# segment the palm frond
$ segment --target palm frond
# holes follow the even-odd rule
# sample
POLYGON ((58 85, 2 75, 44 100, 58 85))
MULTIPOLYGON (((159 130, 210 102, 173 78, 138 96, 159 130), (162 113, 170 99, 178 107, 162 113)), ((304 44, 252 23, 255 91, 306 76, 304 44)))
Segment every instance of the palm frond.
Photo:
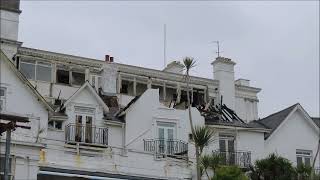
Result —
POLYGON ((188 73, 190 69, 196 66, 196 60, 195 62, 194 58, 190 57, 185 57, 183 60, 184 67, 187 72, 188 73))
POLYGON ((199 147, 200 153, 201 154, 203 150, 203 148, 209 144, 213 139, 214 132, 208 127, 204 126, 196 126, 194 131, 193 138, 194 143, 199 147))

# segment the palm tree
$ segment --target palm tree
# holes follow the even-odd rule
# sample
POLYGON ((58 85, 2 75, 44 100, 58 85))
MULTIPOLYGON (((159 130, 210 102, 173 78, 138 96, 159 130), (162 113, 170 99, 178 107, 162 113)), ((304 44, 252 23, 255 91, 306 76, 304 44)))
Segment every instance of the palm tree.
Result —
POLYGON ((216 171, 216 169, 220 167, 221 163, 221 156, 216 154, 210 154, 212 155, 204 154, 206 155, 202 155, 200 159, 200 163, 201 165, 202 171, 204 171, 208 179, 209 180, 210 178, 208 173, 208 169, 211 169, 215 175, 216 171))
POLYGON ((210 179, 209 175, 207 171, 210 166, 210 163, 211 159, 210 155, 203 155, 202 157, 201 155, 200 161, 201 167, 206 174, 206 175, 208 179, 208 180, 210 179))
MULTIPOLYGON (((212 130, 209 128, 205 126, 196 126, 194 129, 193 137, 192 141, 193 140, 197 149, 196 150, 197 169, 199 167, 201 172, 201 167, 200 167, 198 166, 202 165, 205 172, 208 177, 207 168, 212 164, 210 164, 212 161, 210 156, 204 155, 201 160, 201 158, 200 158, 203 152, 204 147, 208 145, 212 140, 213 134, 214 134, 212 130), (198 160, 197 158, 198 156, 198 160), (207 158, 208 157, 210 158, 207 158)), ((198 179, 200 179, 199 176, 198 179)), ((200 175, 201 178, 201 173, 200 175)))
MULTIPOLYGON (((190 93, 189 85, 190 81, 190 75, 189 73, 192 68, 196 66, 195 65, 196 61, 191 57, 185 57, 183 60, 184 67, 186 71, 186 75, 187 89, 187 95, 189 119, 191 130, 193 136, 194 138, 195 131, 192 120, 191 109, 190 93)), ((200 180, 201 176, 201 171, 199 161, 200 154, 199 156, 199 150, 197 144, 198 143, 195 143, 196 157, 197 175, 197 179, 200 180)))
POLYGON ((201 155, 205 146, 207 146, 213 139, 213 134, 214 134, 212 130, 208 127, 204 126, 196 126, 194 129, 193 140, 194 142, 197 146, 199 150, 199 154, 201 155))

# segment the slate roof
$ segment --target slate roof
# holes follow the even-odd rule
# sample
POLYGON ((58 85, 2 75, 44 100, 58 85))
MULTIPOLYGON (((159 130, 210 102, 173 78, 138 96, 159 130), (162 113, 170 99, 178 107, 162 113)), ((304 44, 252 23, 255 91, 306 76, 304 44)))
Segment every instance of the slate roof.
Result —
POLYGON ((267 128, 271 129, 271 132, 267 134, 266 133, 265 139, 267 139, 277 128, 286 118, 295 107, 299 105, 299 103, 297 103, 293 105, 280 111, 270 115, 262 119, 255 121, 258 123, 266 127, 267 128))
POLYGON ((320 117, 312 117, 311 119, 313 120, 316 125, 320 128, 320 117))

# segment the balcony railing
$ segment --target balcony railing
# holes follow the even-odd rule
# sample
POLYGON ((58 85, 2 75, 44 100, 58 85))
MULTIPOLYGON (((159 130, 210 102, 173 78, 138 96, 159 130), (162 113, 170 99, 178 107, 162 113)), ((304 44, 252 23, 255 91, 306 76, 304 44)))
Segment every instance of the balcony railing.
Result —
POLYGON ((174 140, 154 139, 144 139, 144 150, 148 152, 152 152, 155 154, 157 158, 166 157, 172 157, 174 158, 187 160, 188 156, 188 143, 185 142, 180 140, 174 140))
POLYGON ((108 129, 103 127, 90 126, 74 124, 68 124, 65 129, 65 133, 66 143, 71 143, 69 144, 76 143, 92 145, 108 145, 108 129))
POLYGON ((241 168, 249 168, 249 167, 251 163, 251 152, 243 151, 230 151, 232 152, 226 151, 222 151, 216 150, 218 151, 213 151, 214 154, 219 155, 220 155, 221 159, 221 163, 224 165, 233 165, 238 166, 241 168))

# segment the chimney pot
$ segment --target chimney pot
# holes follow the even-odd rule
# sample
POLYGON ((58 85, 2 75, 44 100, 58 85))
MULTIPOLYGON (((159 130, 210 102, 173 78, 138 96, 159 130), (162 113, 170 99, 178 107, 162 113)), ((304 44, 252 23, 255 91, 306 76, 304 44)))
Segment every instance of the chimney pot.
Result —
POLYGON ((110 62, 114 62, 114 57, 110 57, 110 62))
POLYGON ((110 61, 110 55, 105 55, 105 61, 108 62, 110 61))

